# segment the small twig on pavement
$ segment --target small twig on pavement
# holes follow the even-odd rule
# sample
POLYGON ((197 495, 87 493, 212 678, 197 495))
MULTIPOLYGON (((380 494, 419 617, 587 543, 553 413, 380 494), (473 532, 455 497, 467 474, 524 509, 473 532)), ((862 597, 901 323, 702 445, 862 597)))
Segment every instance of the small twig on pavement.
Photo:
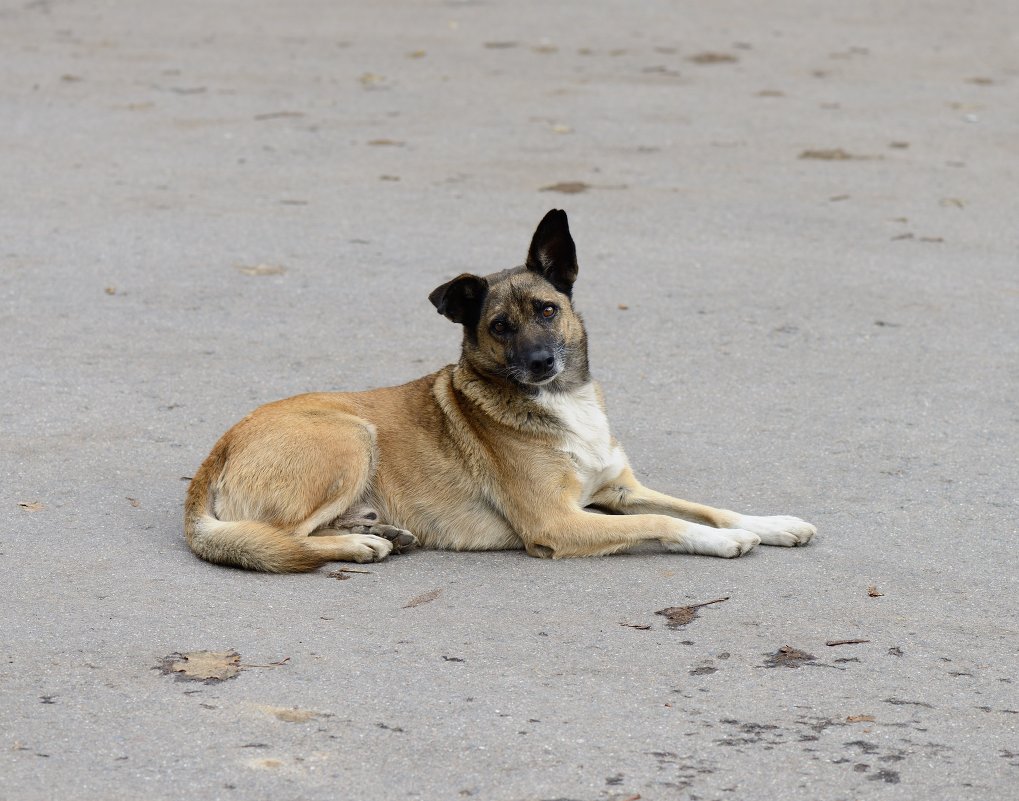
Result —
POLYGON ((692 609, 701 607, 725 601, 729 600, 731 596, 727 596, 709 601, 696 604, 689 604, 686 608, 692 609))
POLYGON ((242 668, 270 668, 282 666, 289 662, 291 658, 289 656, 279 661, 267 664, 239 664, 238 666, 242 668))

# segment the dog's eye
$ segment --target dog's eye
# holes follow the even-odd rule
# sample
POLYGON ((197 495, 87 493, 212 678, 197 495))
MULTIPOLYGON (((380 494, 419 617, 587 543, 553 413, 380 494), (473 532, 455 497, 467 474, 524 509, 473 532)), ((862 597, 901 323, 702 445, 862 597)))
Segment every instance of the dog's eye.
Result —
POLYGON ((544 318, 549 319, 555 316, 558 310, 556 306, 552 304, 547 304, 542 308, 541 313, 544 318))
POLYGON ((508 327, 506 322, 502 320, 497 320, 492 322, 490 326, 490 330, 495 334, 500 335, 506 333, 508 327))

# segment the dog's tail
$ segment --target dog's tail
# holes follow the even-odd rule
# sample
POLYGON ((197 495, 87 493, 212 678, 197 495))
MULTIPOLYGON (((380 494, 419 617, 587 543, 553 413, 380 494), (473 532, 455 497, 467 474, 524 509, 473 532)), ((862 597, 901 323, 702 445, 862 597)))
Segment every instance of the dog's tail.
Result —
POLYGON ((276 573, 303 572, 313 570, 331 560, 330 556, 314 550, 291 532, 263 522, 250 520, 223 521, 216 518, 213 509, 213 488, 223 471, 226 461, 226 449, 218 444, 190 482, 185 503, 184 534, 189 547, 195 555, 209 562, 252 570, 276 573))

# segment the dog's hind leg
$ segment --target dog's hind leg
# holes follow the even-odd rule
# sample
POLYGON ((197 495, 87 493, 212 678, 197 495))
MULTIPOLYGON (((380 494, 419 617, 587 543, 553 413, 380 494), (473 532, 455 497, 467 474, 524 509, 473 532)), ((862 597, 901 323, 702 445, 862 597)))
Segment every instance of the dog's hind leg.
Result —
POLYGON ((314 432, 313 447, 293 448, 298 452, 291 455, 290 480, 299 483, 300 491, 287 496, 318 500, 317 506, 293 525, 293 536, 302 541, 303 547, 332 561, 372 562, 382 560, 394 550, 406 550, 416 542, 412 535, 394 527, 379 524, 377 513, 361 501, 369 490, 376 466, 376 435, 372 424, 352 414, 331 412, 314 432))
POLYGON ((417 538, 408 530, 382 523, 377 523, 372 525, 356 526, 350 529, 355 535, 370 535, 384 538, 392 544, 394 553, 404 553, 416 547, 418 543, 417 538))
POLYGON ((394 544, 387 539, 376 535, 355 533, 332 533, 329 529, 305 538, 305 548, 327 557, 329 561, 348 561, 361 563, 383 561, 394 549, 394 544))
POLYGON ((311 536, 313 540, 337 535, 342 536, 367 536, 385 539, 391 546, 391 550, 397 553, 404 553, 416 547, 418 543, 417 539, 410 531, 391 525, 370 520, 359 519, 352 521, 339 518, 326 527, 315 531, 311 536))
POLYGON ((341 534, 369 535, 383 538, 389 541, 396 553, 403 553, 412 549, 418 544, 417 538, 409 531, 380 521, 378 512, 370 506, 361 504, 352 506, 326 526, 313 532, 313 536, 341 534))
POLYGON ((343 456, 327 499, 295 528, 295 536, 302 537, 306 548, 333 561, 351 561, 361 563, 382 561, 393 551, 405 550, 417 541, 408 533, 376 522, 378 515, 371 508, 359 503, 359 499, 365 492, 374 471, 374 433, 369 427, 358 431, 370 441, 368 449, 350 448, 343 456), (403 539, 397 535, 407 534, 403 539))
POLYGON ((377 561, 392 553, 395 541, 402 548, 408 544, 403 532, 379 527, 360 508, 374 480, 377 456, 376 428, 342 401, 327 395, 307 395, 271 404, 237 424, 216 446, 189 486, 184 532, 194 553, 207 561, 269 572, 309 571, 330 560, 377 561), (332 521, 357 516, 359 525, 332 530, 332 521))

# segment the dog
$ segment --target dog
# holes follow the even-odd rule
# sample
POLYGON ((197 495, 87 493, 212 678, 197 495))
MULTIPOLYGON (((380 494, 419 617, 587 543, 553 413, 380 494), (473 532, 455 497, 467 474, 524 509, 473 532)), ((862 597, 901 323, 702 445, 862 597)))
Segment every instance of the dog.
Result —
POLYGON ((463 328, 460 362, 401 386, 353 393, 310 393, 264 405, 236 424, 218 441, 190 483, 185 504, 185 537, 196 556, 214 563, 267 572, 310 571, 330 561, 374 562, 416 546, 473 551, 523 548, 531 556, 549 558, 597 556, 621 552, 644 543, 660 543, 665 550, 730 558, 744 554, 759 544, 793 546, 809 542, 816 532, 813 526, 793 516, 751 516, 680 500, 643 487, 636 479, 620 444, 611 436, 601 391, 589 372, 586 329, 570 301, 579 266, 565 211, 553 209, 542 219, 533 236, 524 265, 485 276, 461 274, 428 295, 438 312, 463 328))

